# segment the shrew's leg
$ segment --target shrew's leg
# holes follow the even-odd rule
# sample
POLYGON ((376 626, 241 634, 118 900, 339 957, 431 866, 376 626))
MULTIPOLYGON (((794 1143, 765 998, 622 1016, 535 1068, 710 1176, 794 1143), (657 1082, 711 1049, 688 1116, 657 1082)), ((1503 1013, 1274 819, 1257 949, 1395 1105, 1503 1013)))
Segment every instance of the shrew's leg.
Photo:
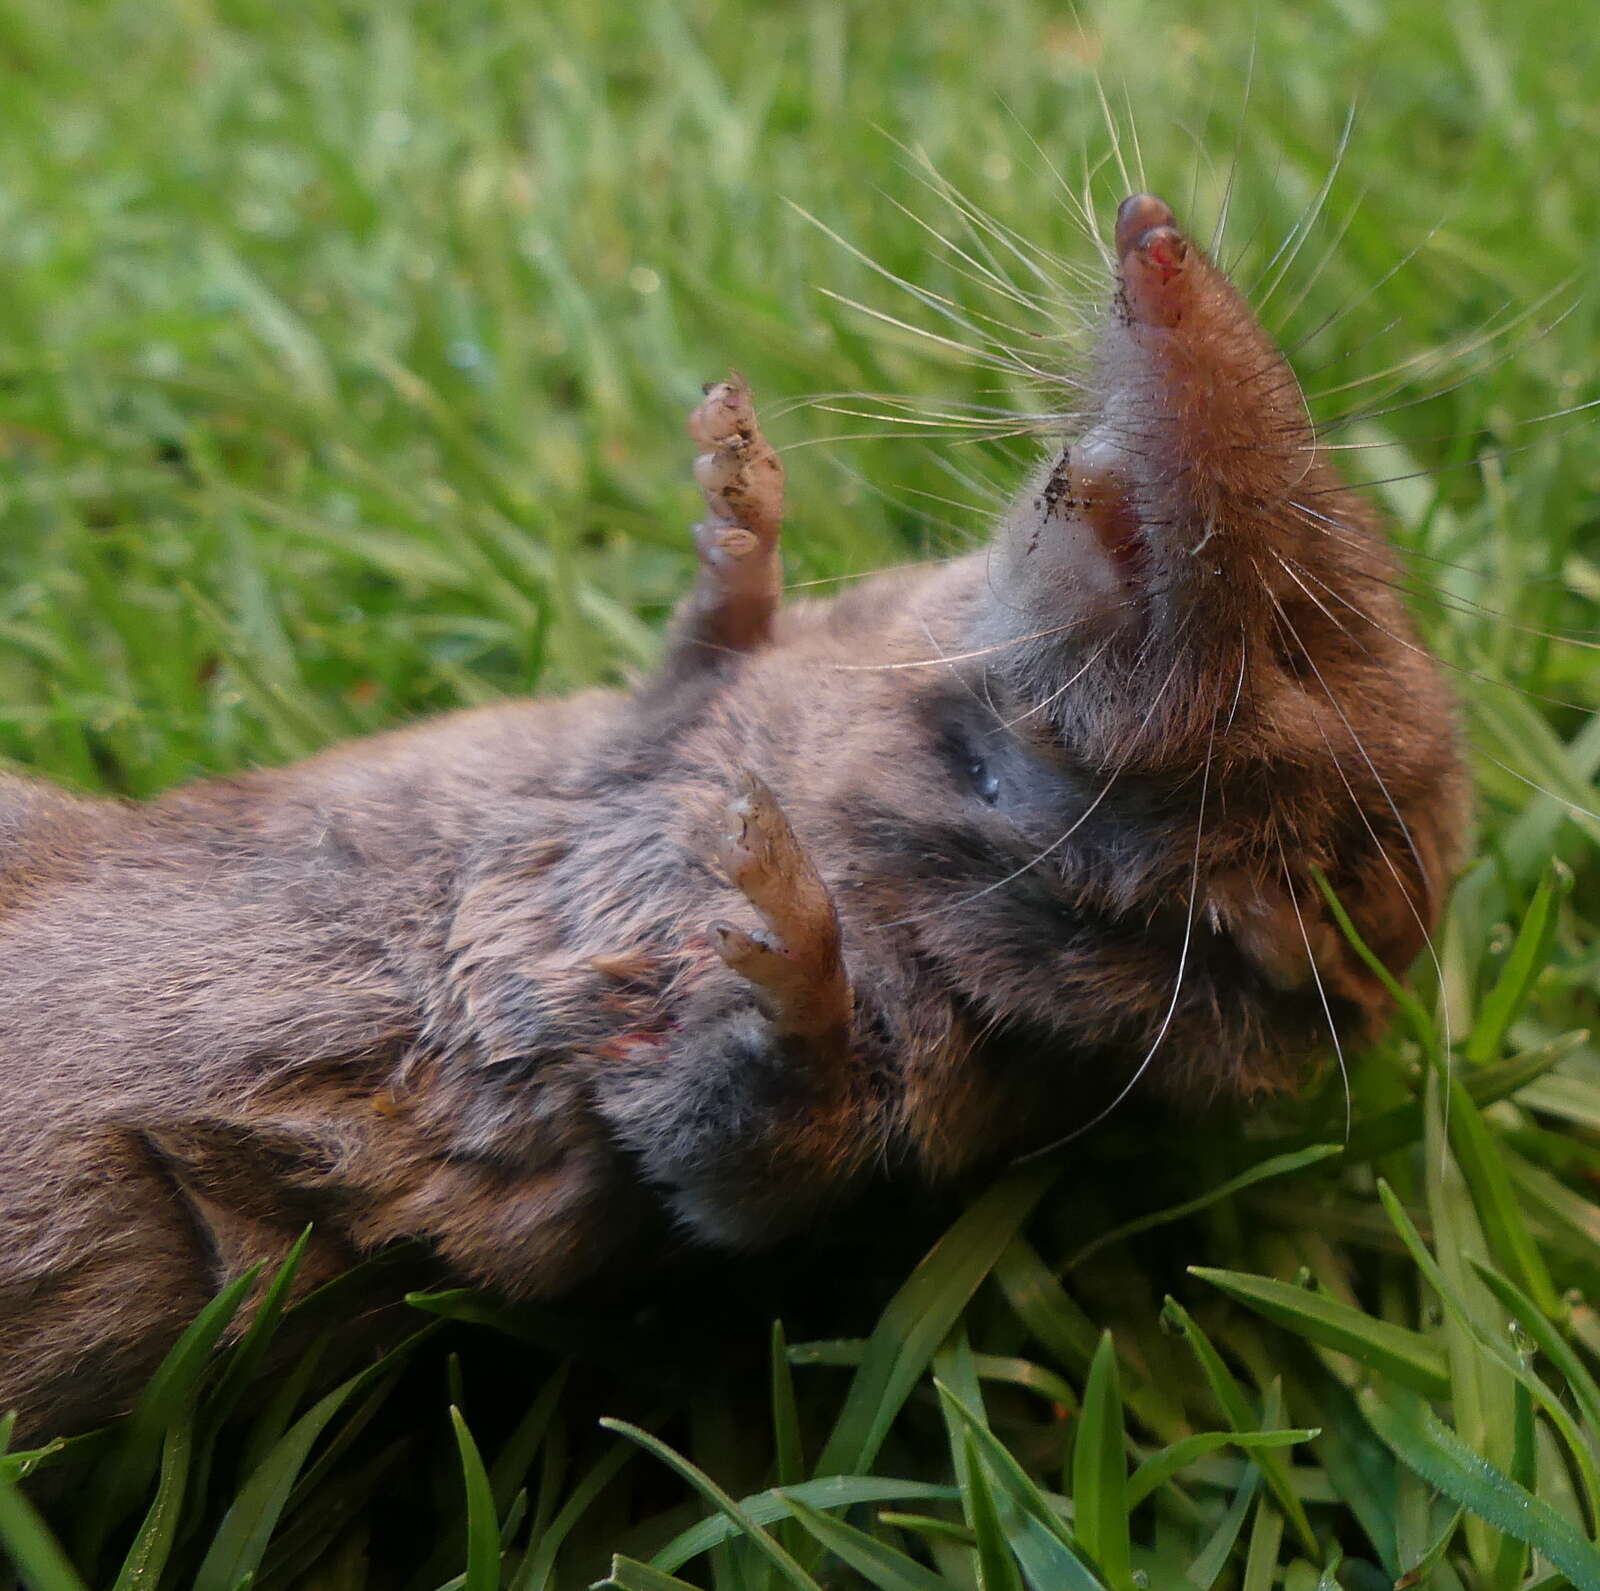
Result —
POLYGON ((702 1236, 733 1245, 756 1245, 800 1224, 880 1155, 889 1114, 858 1051, 835 904, 768 787, 748 774, 742 792, 729 806, 720 864, 760 922, 744 928, 720 921, 709 929, 712 946, 737 979, 712 978, 690 1003, 668 1044, 608 1068, 597 1087, 600 1112, 680 1218, 702 1236))
POLYGON ((690 435, 701 448, 693 469, 709 514, 693 531, 700 562, 696 585, 677 615, 670 644, 671 668, 690 672, 716 666, 729 655, 751 650, 768 639, 781 596, 782 572, 779 546, 783 508, 784 474, 782 463, 759 429, 749 388, 736 372, 724 381, 707 385, 705 398, 688 419, 690 435))
POLYGON ((777 1037, 808 1044, 819 1070, 837 1071, 845 1062, 853 1000, 841 957, 838 915, 830 894, 792 830, 772 791, 753 773, 743 775, 743 791, 727 808, 728 826, 718 858, 729 879, 760 915, 765 927, 752 932, 722 921, 710 928, 714 946, 726 965, 755 986, 757 999, 777 1037))

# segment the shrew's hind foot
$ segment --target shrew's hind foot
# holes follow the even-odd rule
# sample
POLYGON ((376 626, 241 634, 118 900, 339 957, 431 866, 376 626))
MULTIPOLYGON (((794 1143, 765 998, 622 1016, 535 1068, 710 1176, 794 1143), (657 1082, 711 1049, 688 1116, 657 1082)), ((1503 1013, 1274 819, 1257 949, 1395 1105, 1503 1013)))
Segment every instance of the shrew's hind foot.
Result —
POLYGON ((753 933, 724 922, 712 925, 711 941, 726 964, 756 986, 760 1003, 780 1036, 825 1044, 842 1043, 849 1027, 853 999, 841 956, 839 920, 831 895, 789 824, 771 790, 754 774, 746 773, 742 794, 729 804, 719 860, 730 881, 752 905, 766 926, 753 933))
POLYGON ((782 573, 779 543, 783 514, 784 474, 782 463, 759 429, 748 384, 735 372, 725 380, 707 385, 705 398, 688 419, 689 434, 701 449, 693 469, 709 514, 693 531, 700 564, 696 586, 678 616, 673 650, 676 659, 693 666, 713 666, 726 655, 756 648, 769 637, 781 595, 782 573))
POLYGON ((733 371, 724 381, 706 384, 704 401, 689 415, 689 434, 703 450, 694 463, 694 474, 711 516, 706 526, 738 527, 747 534, 736 539, 741 547, 776 551, 782 522, 784 477, 783 465, 759 429, 749 388, 743 377, 733 371))

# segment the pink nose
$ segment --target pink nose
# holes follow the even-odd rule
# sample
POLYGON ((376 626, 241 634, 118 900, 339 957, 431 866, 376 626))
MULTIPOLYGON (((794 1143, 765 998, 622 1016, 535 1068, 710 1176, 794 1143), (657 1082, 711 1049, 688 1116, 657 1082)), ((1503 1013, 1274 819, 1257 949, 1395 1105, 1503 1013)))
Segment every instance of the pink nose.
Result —
POLYGON ((1145 232, 1158 227, 1175 227, 1176 223, 1172 210, 1164 201, 1151 194, 1134 194, 1125 199, 1118 208, 1115 229, 1115 245, 1118 258, 1123 258, 1145 232))
POLYGON ((1189 246, 1164 200, 1142 193, 1124 200, 1117 213, 1115 238, 1126 304, 1134 321, 1152 327, 1173 327, 1183 318, 1187 294, 1186 280, 1189 246))

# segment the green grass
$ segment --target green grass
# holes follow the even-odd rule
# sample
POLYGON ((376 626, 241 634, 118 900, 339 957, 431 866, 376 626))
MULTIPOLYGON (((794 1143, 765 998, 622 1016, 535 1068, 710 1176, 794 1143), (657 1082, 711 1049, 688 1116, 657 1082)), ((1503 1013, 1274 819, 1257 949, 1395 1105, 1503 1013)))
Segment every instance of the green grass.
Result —
MULTIPOLYGON (((1075 177, 1110 152, 1095 68, 1155 187, 1207 228, 1238 156, 1226 250, 1249 281, 1318 191, 1353 103, 1356 131, 1324 215, 1265 312, 1290 340, 1345 310, 1300 356, 1312 389, 1395 367, 1350 472, 1386 481, 1431 638, 1460 674, 1481 793, 1479 841, 1411 1017, 1353 1062, 1349 1145, 1340 1090, 1217 1129, 1112 1121, 1058 1174, 1017 1173, 955 1210, 910 1198, 877 1234, 831 1233, 798 1260, 711 1263, 656 1305, 513 1311, 446 1294, 417 1309, 418 1336, 378 1363, 344 1362, 330 1327, 319 1366, 262 1371, 264 1335, 208 1358, 229 1301, 197 1326, 129 1423, 41 1457, 0 1459, 0 1536, 28 1586, 268 1588, 670 1586, 1292 1591, 1599 1587, 1600 1051, 1586 1037, 1600 977, 1598 822, 1570 817, 1555 795, 1600 810, 1600 684, 1592 653, 1548 634, 1593 628, 1600 589, 1600 455, 1590 417, 1528 422, 1596 395, 1600 36, 1563 4, 1188 4, 666 4, 3 0, 0 4, 0 758, 136 796, 460 703, 626 677, 653 657, 661 616, 689 577, 685 413, 703 379, 739 365, 791 448, 790 578, 824 581, 972 540, 1020 466, 1017 448, 931 436, 824 441, 896 428, 785 404, 816 393, 1032 403, 944 345, 875 322, 828 292, 934 331, 944 323, 805 218, 805 212, 918 287, 1053 337, 1064 323, 979 291, 915 218, 953 235, 960 217, 918 177, 908 147, 1039 251, 1088 264, 1093 255, 1046 160, 1075 177), (1503 339, 1474 352, 1480 332, 1549 296, 1503 339)), ((1114 163, 1093 184, 1102 220, 1121 194, 1114 163)))

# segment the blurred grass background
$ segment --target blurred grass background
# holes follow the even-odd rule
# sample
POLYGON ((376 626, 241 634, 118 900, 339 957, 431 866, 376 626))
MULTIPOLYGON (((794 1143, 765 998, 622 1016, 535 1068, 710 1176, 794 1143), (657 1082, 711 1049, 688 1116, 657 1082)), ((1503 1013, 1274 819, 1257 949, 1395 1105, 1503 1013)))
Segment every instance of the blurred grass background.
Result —
POLYGON ((408 1586, 585 1585, 618 1550, 643 1561, 713 1505, 594 1416, 643 1418, 735 1493, 842 1473, 957 1487, 910 1504, 805 1492, 827 1517, 764 1502, 776 1532, 615 1571, 621 1584, 797 1585, 1346 1588, 1600 1586, 1595 1483, 1600 1055, 1585 1037, 1600 976, 1594 818, 1600 749, 1593 642, 1600 585, 1600 456, 1590 415, 1543 418, 1600 396, 1593 240, 1600 227, 1600 33, 1562 4, 1315 3, 1247 12, 1222 3, 647 4, 2 0, 0 20, 0 758, 134 797, 465 702, 627 678, 654 657, 660 620, 689 577, 686 414, 703 380, 735 364, 749 376, 790 461, 789 577, 823 582, 973 541, 1023 466, 1028 446, 949 437, 799 404, 830 392, 1037 407, 1040 394, 842 299, 945 336, 950 326, 823 229, 926 292, 1017 325, 1046 361, 1083 343, 1068 307, 985 294, 930 228, 1000 264, 1023 291, 1093 303, 1068 268, 1096 264, 1059 176, 1108 223, 1129 165, 1207 234, 1230 193, 1224 251, 1243 281, 1272 282, 1274 250, 1316 205, 1353 105, 1355 129, 1325 204, 1265 304, 1326 421, 1369 409, 1337 434, 1395 515, 1431 639, 1458 668, 1483 799, 1480 841, 1414 1019, 1353 1065, 1355 1137, 1344 1154, 1338 1089, 1274 1120, 1105 1132, 1049 1192, 1015 1180, 983 1196, 860 1341, 946 1214, 913 1200, 880 1243, 719 1270, 653 1311, 507 1317, 460 1298, 434 1303, 457 1323, 351 1393, 312 1443, 305 1383, 256 1409, 229 1380, 176 1379, 132 1429, 2 1469, 0 1532, 35 1586, 408 1586), (1295 1448, 1196 1448, 1131 1506, 1119 1474, 1193 1432, 1319 1428, 1295 1448), (1264 1172, 1288 1179, 1249 1187, 1057 1274, 1097 1231, 1264 1172), (1263 1322, 1184 1270, 1192 1262, 1278 1279, 1263 1322), (51 1556, 5 1478, 32 1469, 72 1564, 51 1556), (771 1313, 830 1341, 764 1361, 771 1313), (488 1504, 445 1413, 454 1401, 492 1468, 488 1504), (1532 1314, 1483 1281, 1470 1260, 1498 1266, 1532 1314), (1499 1480, 1451 1452, 1441 1417, 1499 1480), (1407 1249, 1406 1209, 1439 1253, 1407 1249), (976 233, 942 182, 983 208, 976 233), (967 1412, 936 1399, 930 1363, 967 1412))

